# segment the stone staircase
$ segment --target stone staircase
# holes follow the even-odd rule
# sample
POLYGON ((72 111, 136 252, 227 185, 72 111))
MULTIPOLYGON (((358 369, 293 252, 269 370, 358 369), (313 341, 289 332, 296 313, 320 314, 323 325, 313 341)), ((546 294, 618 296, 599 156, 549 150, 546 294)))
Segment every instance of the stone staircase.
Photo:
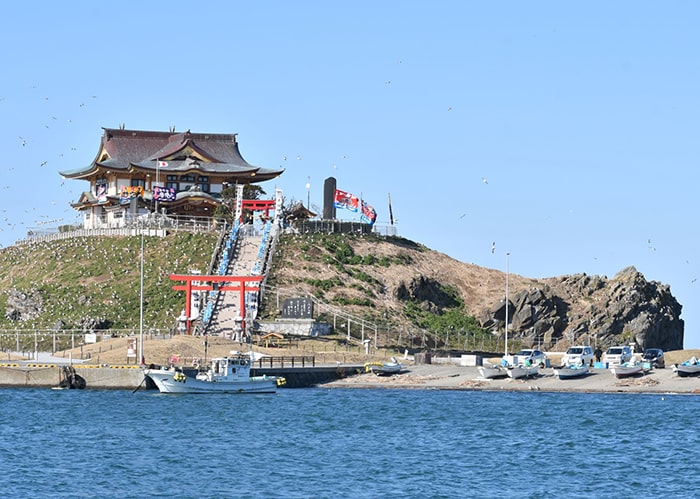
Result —
MULTIPOLYGON (((241 339, 237 333, 238 329, 236 320, 242 316, 240 309, 240 291, 221 291, 214 312, 207 328, 208 334, 218 335, 237 340, 241 339)), ((262 237, 261 235, 250 235, 241 233, 236 246, 234 257, 232 258, 226 273, 233 276, 247 276, 252 275, 252 270, 257 260, 262 237)))

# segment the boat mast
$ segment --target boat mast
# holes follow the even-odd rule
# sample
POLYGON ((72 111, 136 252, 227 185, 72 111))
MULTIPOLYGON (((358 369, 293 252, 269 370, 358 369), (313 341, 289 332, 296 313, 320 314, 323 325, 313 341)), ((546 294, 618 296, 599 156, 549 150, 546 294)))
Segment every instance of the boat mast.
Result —
POLYGON ((505 307, 505 355, 508 356, 508 313, 509 291, 509 257, 510 253, 508 251, 506 254, 506 284, 505 307))
POLYGON ((142 366, 144 364, 143 339, 143 317, 144 311, 143 307, 144 299, 144 234, 142 228, 141 237, 141 251, 140 274, 140 316, 139 343, 138 347, 139 353, 139 362, 142 366))

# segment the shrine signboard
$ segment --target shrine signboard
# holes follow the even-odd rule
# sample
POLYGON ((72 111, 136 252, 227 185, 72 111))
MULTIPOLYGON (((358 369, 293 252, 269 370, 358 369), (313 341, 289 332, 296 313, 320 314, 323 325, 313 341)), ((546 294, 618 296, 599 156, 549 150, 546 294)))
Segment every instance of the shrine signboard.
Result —
POLYGON ((300 318, 309 319, 313 318, 313 300, 309 298, 292 298, 284 300, 282 308, 282 318, 300 318))

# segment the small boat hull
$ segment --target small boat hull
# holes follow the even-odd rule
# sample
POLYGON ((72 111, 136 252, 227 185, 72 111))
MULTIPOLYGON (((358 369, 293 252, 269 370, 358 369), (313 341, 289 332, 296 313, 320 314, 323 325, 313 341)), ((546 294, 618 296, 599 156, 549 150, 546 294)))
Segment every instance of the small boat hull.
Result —
POLYGON ((517 379, 534 376, 538 375, 538 366, 517 366, 507 367, 507 374, 510 378, 517 379))
POLYGON ((616 378, 623 378, 635 376, 640 374, 644 374, 644 368, 642 364, 634 365, 627 365, 623 364, 618 366, 612 367, 610 370, 616 378))
POLYGON ((507 377, 508 375, 507 369, 496 365, 490 366, 479 366, 478 370, 482 378, 488 379, 492 379, 504 377, 507 377))
POLYGON ((563 380, 577 378, 585 376, 589 373, 589 368, 585 365, 580 366, 576 366, 564 367, 558 370, 558 376, 560 380, 563 380))
POLYGON ((404 367, 395 357, 391 357, 391 362, 375 363, 365 363, 365 372, 371 372, 378 376, 388 376, 396 374, 399 374, 403 371, 404 367))
POLYGON ((683 377, 687 377, 696 376, 700 375, 700 364, 689 364, 685 363, 674 365, 673 369, 678 376, 683 377))
POLYGON ((381 365, 374 365, 368 366, 371 372, 378 376, 387 376, 395 374, 399 374, 403 368, 401 364, 385 364, 381 365))

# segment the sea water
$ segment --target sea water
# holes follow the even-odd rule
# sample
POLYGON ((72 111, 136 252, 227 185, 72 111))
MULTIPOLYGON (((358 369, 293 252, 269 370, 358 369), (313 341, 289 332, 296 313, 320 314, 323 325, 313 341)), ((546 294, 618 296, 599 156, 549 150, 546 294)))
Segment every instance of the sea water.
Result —
POLYGON ((700 495, 698 418, 700 397, 691 395, 598 394, 370 389, 282 389, 275 395, 162 395, 154 391, 50 390, 51 389, 0 389, 0 492, 5 497, 160 497, 325 498, 348 497, 455 497, 691 497, 700 495))

